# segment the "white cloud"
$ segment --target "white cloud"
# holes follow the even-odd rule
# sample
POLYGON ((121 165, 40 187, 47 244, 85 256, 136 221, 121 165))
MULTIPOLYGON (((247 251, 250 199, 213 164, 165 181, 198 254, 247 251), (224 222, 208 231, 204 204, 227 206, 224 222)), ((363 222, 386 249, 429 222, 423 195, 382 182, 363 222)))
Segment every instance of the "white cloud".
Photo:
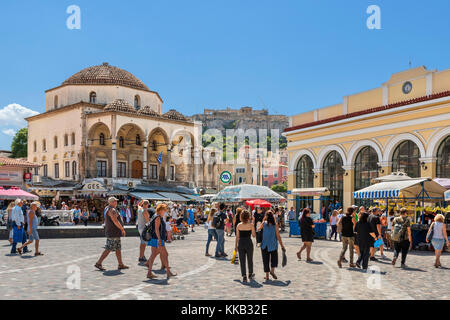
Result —
POLYGON ((16 132, 16 130, 12 129, 3 129, 2 132, 6 135, 13 137, 15 136, 16 132))
MULTIPOLYGON (((26 127, 27 123, 24 119, 28 117, 33 116, 40 113, 30 109, 15 103, 8 105, 0 110, 0 126, 10 126, 20 128, 26 127)), ((3 129, 3 133, 5 133, 3 129)))

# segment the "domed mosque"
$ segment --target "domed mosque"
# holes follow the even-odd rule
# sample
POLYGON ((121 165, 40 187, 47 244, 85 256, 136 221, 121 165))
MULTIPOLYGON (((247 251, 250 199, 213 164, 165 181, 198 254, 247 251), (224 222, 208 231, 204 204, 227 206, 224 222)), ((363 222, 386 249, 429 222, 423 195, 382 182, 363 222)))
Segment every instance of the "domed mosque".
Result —
POLYGON ((106 63, 86 68, 76 73, 64 81, 60 85, 45 92, 45 113, 27 118, 29 131, 28 156, 29 161, 43 164, 34 175, 59 180, 81 182, 87 179, 96 179, 109 186, 116 184, 157 183, 175 183, 193 187, 209 179, 203 176, 204 171, 200 165, 189 165, 186 159, 193 161, 194 142, 202 131, 200 123, 194 122, 173 108, 164 114, 162 109, 163 101, 158 93, 149 89, 146 84, 129 72, 106 63), (184 161, 173 161, 182 155, 184 161), (186 150, 191 151, 192 155, 186 157, 186 150))

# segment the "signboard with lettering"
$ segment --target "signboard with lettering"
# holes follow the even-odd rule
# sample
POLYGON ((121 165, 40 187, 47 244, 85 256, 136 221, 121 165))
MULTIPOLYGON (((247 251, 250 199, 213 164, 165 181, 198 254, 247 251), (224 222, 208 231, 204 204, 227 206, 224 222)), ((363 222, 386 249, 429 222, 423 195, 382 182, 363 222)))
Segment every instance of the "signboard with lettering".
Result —
POLYGON ((81 191, 88 192, 105 192, 109 191, 104 187, 104 185, 97 181, 91 181, 93 182, 89 182, 84 185, 81 191))
POLYGON ((0 171, 0 181, 3 182, 19 182, 21 183, 23 181, 22 174, 20 171, 0 171))

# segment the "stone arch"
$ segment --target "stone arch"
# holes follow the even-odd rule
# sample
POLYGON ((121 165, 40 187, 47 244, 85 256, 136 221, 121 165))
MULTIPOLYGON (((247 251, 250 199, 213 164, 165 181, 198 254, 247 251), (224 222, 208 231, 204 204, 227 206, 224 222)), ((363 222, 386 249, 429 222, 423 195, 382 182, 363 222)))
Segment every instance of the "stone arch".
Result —
POLYGON ((425 157, 426 154, 424 145, 420 139, 415 135, 410 133, 403 133, 398 135, 397 135, 390 139, 386 146, 384 150, 384 153, 383 162, 391 162, 392 160, 393 154, 396 148, 400 143, 404 141, 409 140, 415 143, 419 149, 421 157, 425 157))
POLYGON ((127 146, 131 146, 136 147, 136 137, 138 134, 140 138, 140 142, 141 142, 139 146, 141 146, 145 140, 145 135, 144 131, 139 125, 132 123, 126 123, 121 126, 117 131, 116 137, 117 141, 122 135, 125 140, 124 143, 124 147, 127 148, 127 146))
POLYGON ((353 165, 360 150, 365 147, 368 146, 372 147, 376 152, 378 156, 378 162, 380 162, 383 160, 383 156, 381 148, 375 141, 371 140, 361 140, 359 141, 358 141, 353 144, 348 152, 348 155, 346 165, 349 166, 353 165))
POLYGON ((438 131, 438 132, 434 133, 430 140, 429 139, 426 155, 426 157, 429 158, 437 157, 437 155, 438 149, 441 144, 450 134, 450 127, 445 127, 445 128, 438 131))
POLYGON ((111 140, 111 132, 109 126, 102 122, 97 122, 89 128, 88 133, 88 138, 94 146, 100 146, 99 141, 99 136, 102 132, 105 136, 106 143, 104 144, 109 147, 111 140))
POLYGON ((303 150, 296 151, 292 157, 292 161, 290 161, 290 165, 289 169, 290 171, 294 171, 296 167, 298 162, 301 158, 304 155, 308 155, 311 159, 313 163, 314 168, 317 168, 317 160, 314 154, 311 150, 307 149, 301 149, 303 150))
POLYGON ((319 153, 318 158, 317 165, 319 166, 319 170, 321 168, 323 168, 323 163, 329 152, 334 151, 338 152, 340 155, 342 159, 343 164, 346 164, 347 162, 347 158, 345 152, 340 146, 336 145, 330 145, 321 149, 319 153))

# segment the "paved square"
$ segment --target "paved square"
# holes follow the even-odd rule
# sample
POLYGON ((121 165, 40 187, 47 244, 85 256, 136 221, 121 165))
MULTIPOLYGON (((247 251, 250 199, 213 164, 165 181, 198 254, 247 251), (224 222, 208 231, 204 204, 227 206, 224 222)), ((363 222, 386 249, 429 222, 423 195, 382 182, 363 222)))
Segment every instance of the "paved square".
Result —
MULTIPOLYGON (((16 256, 9 256, 10 248, 7 241, 0 241, 0 299, 7 299, 200 299, 389 299, 450 299, 448 287, 450 280, 450 268, 437 269, 433 267, 434 255, 430 252, 413 252, 408 256, 407 264, 410 268, 405 270, 391 265, 392 252, 385 253, 389 259, 369 263, 377 269, 375 273, 364 274, 357 269, 338 268, 336 261, 342 244, 332 241, 316 240, 313 245, 312 256, 314 263, 297 260, 296 252, 301 244, 300 238, 288 238, 287 233, 281 234, 287 250, 288 262, 286 267, 277 269, 278 280, 265 282, 260 250, 256 248, 254 257, 256 280, 248 284, 241 284, 240 265, 232 265, 229 260, 204 257, 207 234, 205 229, 198 227, 195 233, 190 233, 185 239, 168 244, 169 257, 172 268, 180 276, 167 281, 164 273, 159 272, 160 263, 158 259, 155 265, 155 273, 159 278, 151 281, 146 280, 146 268, 137 264, 139 239, 132 237, 123 239, 122 245, 124 260, 131 268, 122 272, 117 271, 117 262, 113 253, 105 260, 104 265, 108 270, 104 272, 97 271, 93 266, 101 253, 105 242, 105 238, 61 239, 43 239, 40 247, 45 256, 35 257, 30 255, 16 256), (72 272, 80 270, 80 289, 73 288, 75 276, 72 272)), ((231 255, 235 238, 226 237, 226 252, 231 255)), ((450 255, 445 253, 441 260, 444 267, 450 267, 450 255)), ((216 242, 211 242, 210 253, 214 252, 216 242)), ((151 252, 149 248, 146 253, 147 258, 151 252)))

